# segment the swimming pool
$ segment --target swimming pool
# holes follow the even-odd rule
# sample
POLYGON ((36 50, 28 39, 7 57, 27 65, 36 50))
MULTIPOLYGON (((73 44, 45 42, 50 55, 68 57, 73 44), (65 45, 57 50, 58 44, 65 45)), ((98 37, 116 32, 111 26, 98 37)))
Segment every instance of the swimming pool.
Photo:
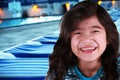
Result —
POLYGON ((18 27, 19 26, 33 24, 40 23, 52 21, 60 20, 62 16, 61 15, 59 16, 47 16, 41 17, 43 16, 38 17, 26 18, 21 18, 9 19, 5 19, 1 20, 0 27, 1 28, 5 28, 14 27, 18 27))

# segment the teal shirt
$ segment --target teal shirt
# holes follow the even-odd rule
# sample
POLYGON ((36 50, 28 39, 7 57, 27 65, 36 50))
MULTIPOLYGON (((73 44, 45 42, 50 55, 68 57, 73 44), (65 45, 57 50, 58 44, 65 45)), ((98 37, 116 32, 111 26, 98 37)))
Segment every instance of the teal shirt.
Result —
POLYGON ((103 70, 102 66, 95 75, 91 77, 85 77, 79 70, 77 66, 74 67, 76 68, 74 68, 76 73, 79 77, 81 80, 95 80, 99 78, 100 76, 101 74, 102 76, 103 70))

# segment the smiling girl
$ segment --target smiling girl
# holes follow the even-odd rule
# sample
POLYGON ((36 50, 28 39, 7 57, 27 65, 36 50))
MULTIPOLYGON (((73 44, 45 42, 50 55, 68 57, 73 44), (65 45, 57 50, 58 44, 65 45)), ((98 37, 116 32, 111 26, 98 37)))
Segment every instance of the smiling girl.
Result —
POLYGON ((49 69, 48 74, 46 78, 46 80, 120 80, 120 59, 118 59, 118 55, 119 55, 118 51, 119 47, 119 35, 116 26, 109 15, 106 11, 106 10, 96 3, 91 1, 84 1, 77 4, 64 15, 61 21, 61 29, 59 37, 54 47, 53 53, 50 56, 49 61, 50 59, 49 65, 49 69))

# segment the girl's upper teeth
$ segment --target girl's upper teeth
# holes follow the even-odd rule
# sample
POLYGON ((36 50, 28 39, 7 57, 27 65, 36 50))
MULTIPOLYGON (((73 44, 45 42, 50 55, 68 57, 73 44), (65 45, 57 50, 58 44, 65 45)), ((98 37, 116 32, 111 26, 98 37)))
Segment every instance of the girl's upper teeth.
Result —
POLYGON ((81 48, 81 50, 94 50, 95 48, 96 47, 92 47, 88 48, 81 48))

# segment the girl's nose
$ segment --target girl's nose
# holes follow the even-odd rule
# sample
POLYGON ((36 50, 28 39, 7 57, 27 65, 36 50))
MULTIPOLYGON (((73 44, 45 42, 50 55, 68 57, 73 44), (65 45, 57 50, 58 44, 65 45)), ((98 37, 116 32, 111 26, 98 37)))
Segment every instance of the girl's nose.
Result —
POLYGON ((84 33, 86 34, 83 34, 81 41, 86 42, 87 43, 92 41, 93 40, 93 36, 89 33, 84 33))

